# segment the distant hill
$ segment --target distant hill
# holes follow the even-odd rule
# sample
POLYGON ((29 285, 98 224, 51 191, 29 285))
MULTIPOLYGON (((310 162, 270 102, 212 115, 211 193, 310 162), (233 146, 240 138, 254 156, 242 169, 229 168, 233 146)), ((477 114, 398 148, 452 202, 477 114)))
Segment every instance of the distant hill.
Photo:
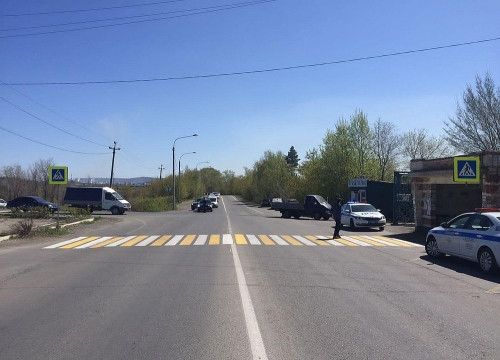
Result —
MULTIPOLYGON (((113 185, 123 185, 144 186, 149 185, 154 178, 150 177, 138 177, 134 178, 113 178, 113 185)), ((109 186, 109 178, 77 178, 69 181, 71 182, 80 184, 99 185, 109 186)))

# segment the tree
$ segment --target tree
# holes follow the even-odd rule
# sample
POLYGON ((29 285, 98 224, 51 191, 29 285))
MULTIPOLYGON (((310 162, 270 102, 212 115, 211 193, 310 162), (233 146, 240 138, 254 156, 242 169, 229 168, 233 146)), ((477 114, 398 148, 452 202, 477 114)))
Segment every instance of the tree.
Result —
POLYGON ((350 117, 349 132, 349 136, 352 142, 353 154, 355 158, 356 166, 354 170, 355 176, 368 175, 369 171, 369 162, 371 158, 372 144, 372 137, 366 114, 359 110, 356 110, 354 115, 350 117))
POLYGON ((295 149, 294 148, 292 145, 286 157, 285 158, 286 162, 289 166, 291 169, 296 170, 298 167, 300 159, 299 160, 298 155, 295 149))
POLYGON ((443 138, 439 137, 429 136, 426 129, 414 129, 416 130, 411 130, 404 134, 402 138, 402 155, 404 158, 409 169, 409 162, 413 159, 427 159, 451 156, 453 152, 444 140, 443 138))
POLYGON ((500 87, 495 88, 494 80, 487 73, 483 81, 479 76, 476 76, 475 92, 469 84, 463 95, 463 101, 464 105, 457 104, 456 118, 449 118, 449 122, 445 122, 445 126, 446 140, 459 151, 465 153, 478 152, 490 150, 500 150, 500 87))
POLYGON ((397 165, 398 152, 401 147, 401 136, 396 133, 396 126, 392 123, 383 121, 379 118, 373 126, 372 129, 373 140, 372 144, 373 152, 377 160, 378 168, 378 179, 382 181, 392 181, 393 171, 396 169, 397 165))

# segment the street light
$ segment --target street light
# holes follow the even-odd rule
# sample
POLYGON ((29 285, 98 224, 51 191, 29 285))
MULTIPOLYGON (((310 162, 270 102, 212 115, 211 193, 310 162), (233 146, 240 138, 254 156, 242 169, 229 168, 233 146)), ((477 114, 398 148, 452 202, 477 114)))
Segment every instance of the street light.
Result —
POLYGON ((175 139, 173 143, 172 151, 173 159, 172 163, 173 183, 173 210, 175 210, 175 145, 176 141, 183 138, 194 137, 198 136, 198 134, 194 133, 196 134, 185 136, 183 136, 175 139))
POLYGON ((181 189, 180 185, 181 175, 181 160, 184 155, 192 154, 196 154, 196 152, 187 152, 189 153, 184 153, 180 156, 179 160, 178 169, 179 170, 178 173, 179 180, 178 181, 178 200, 181 201, 181 189))
MULTIPOLYGON (((205 163, 209 163, 209 161, 202 161, 204 162, 199 162, 196 166, 196 172, 198 176, 198 165, 201 164, 205 163)), ((196 190, 198 193, 198 188, 196 190)))

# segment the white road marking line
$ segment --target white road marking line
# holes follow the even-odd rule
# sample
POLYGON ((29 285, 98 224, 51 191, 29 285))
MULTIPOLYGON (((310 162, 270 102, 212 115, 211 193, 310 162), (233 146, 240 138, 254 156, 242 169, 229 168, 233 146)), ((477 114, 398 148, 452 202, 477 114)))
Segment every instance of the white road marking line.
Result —
POLYGON ((398 238, 391 238, 389 239, 393 239, 407 244, 415 247, 426 247, 423 245, 419 244, 403 240, 402 240, 398 238))
POLYGON ((246 236, 248 240, 251 245, 261 245, 260 241, 259 241, 255 235, 246 235, 246 236))
POLYGON ((79 246, 75 247, 75 249, 80 249, 87 248, 91 246, 95 245, 110 239, 113 237, 109 236, 107 237, 102 237, 93 241, 92 241, 88 243, 83 244, 79 246))
POLYGON ((83 237, 79 237, 72 239, 60 242, 53 245, 48 246, 43 248, 44 249, 52 249, 69 244, 75 242, 82 240, 88 237, 84 236, 83 237))
POLYGON ((208 236, 209 235, 199 235, 197 239, 194 243, 194 245, 204 245, 206 243, 208 236))
MULTIPOLYGON (((231 234, 232 234, 232 229, 230 219, 226 209, 224 201, 222 197, 221 198, 222 202, 226 216, 227 221, 228 225, 228 233, 231 234)), ((236 200, 237 200, 234 196, 232 197, 236 200)))
POLYGON ((331 239, 328 240, 326 240, 326 242, 332 245, 337 246, 347 246, 344 244, 331 239))
POLYGON ((342 238, 349 241, 359 245, 362 246, 372 246, 374 245, 358 240, 351 237, 342 235, 342 238))
POLYGON ((115 247, 124 243, 131 240, 137 236, 129 236, 122 239, 107 245, 104 247, 115 247))
POLYGON ((367 238, 373 241, 375 241, 383 244, 389 246, 397 247, 398 245, 376 238, 369 236, 364 236, 367 238))
POLYGON ((254 360, 268 360, 267 355, 262 338, 252 302, 242 267, 238 254, 236 245, 232 244, 231 246, 237 279, 240 293, 247 331, 250 343, 252 354, 254 360))
POLYGON ((293 235, 293 237, 305 245, 310 246, 316 246, 318 245, 309 240, 301 236, 297 235, 293 235))
POLYGON ((178 244, 184 236, 185 235, 175 235, 174 237, 167 242, 164 246, 174 246, 178 244))
POLYGON ((222 237, 222 244, 230 244, 230 245, 234 244, 234 242, 231 234, 223 234, 222 237))
POLYGON ((289 245, 289 243, 284 240, 277 235, 269 235, 269 237, 273 240, 279 245, 289 245))
POLYGON ((155 236, 150 236, 137 244, 135 246, 141 247, 143 246, 147 246, 161 236, 159 235, 153 235, 155 236))

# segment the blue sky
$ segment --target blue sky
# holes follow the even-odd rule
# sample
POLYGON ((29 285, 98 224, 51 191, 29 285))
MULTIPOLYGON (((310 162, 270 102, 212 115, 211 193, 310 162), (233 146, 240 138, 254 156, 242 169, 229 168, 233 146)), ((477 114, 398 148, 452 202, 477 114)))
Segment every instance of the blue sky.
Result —
MULTIPOLYGON (((442 135, 443 122, 453 115, 467 84, 474 83, 475 76, 488 72, 500 87, 500 40, 487 43, 357 62, 249 75, 125 84, 0 86, 0 100, 0 126, 30 139, 73 151, 104 154, 77 154, 46 147, 1 130, 0 166, 18 164, 24 168, 40 159, 53 158, 56 164, 68 166, 72 177, 108 177, 111 165, 110 147, 116 140, 121 150, 116 154, 115 177, 158 176, 160 164, 172 173, 172 144, 175 138, 196 133, 200 136, 176 141, 176 155, 197 151, 182 158, 182 166, 193 168, 202 161, 219 170, 231 170, 240 175, 268 150, 286 152, 293 145, 302 159, 309 149, 320 145, 325 134, 342 117, 347 118, 359 108, 366 113, 370 122, 380 119, 394 123, 401 132, 417 128, 427 128, 432 135, 442 135), (21 111, 12 104, 67 132, 62 132, 21 111), (55 110, 61 117, 44 108, 55 110)), ((9 31, 0 31, 0 80, 4 83, 68 82, 176 77, 245 71, 326 62, 500 37, 500 1, 356 1, 342 2, 327 0, 278 0, 271 2, 224 11, 130 25, 25 37, 4 37, 56 29, 52 28, 9 31)), ((148 3, 154 0, 105 0, 84 2, 25 0, 3 0, 0 4, 0 30, 5 29, 174 11, 245 2, 241 0, 185 0, 156 5, 93 11, 25 16, 6 15, 108 7, 148 3)), ((56 28, 71 29, 76 25, 56 28)))

